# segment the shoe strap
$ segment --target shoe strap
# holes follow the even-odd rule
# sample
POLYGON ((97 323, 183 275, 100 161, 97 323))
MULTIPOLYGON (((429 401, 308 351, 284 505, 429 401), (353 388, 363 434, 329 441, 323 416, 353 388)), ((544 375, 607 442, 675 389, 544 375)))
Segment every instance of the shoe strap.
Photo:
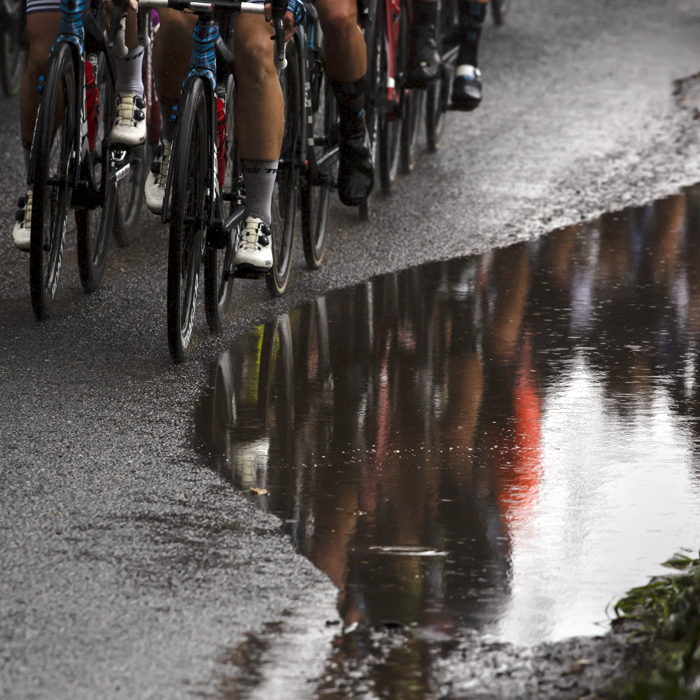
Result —
POLYGON ((465 64, 458 66, 455 72, 455 77, 460 78, 465 78, 473 80, 477 79, 481 77, 481 73, 480 69, 468 64, 465 64))

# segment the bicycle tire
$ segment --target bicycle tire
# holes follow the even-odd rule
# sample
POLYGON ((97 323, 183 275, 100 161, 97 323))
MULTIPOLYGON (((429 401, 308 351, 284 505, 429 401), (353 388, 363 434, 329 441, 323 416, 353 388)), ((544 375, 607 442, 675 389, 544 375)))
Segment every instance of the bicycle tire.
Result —
POLYGON ((272 197, 272 226, 273 264, 272 269, 266 276, 267 285, 271 295, 275 297, 281 296, 285 291, 289 282, 292 259, 294 233, 296 226, 296 208, 300 169, 299 164, 299 157, 301 150, 300 136, 301 122, 303 118, 300 79, 300 56, 296 38, 288 43, 286 51, 287 67, 278 74, 284 98, 284 134, 277 176, 272 197))
POLYGON ((91 208, 78 207, 75 212, 77 235, 77 252, 80 281, 85 292, 90 293, 96 291, 104 274, 114 220, 116 197, 116 184, 110 181, 110 167, 111 159, 108 138, 114 119, 114 95, 113 86, 107 68, 105 55, 101 52, 98 56, 98 63, 95 75, 95 84, 98 90, 97 105, 97 132, 93 151, 88 151, 83 167, 84 180, 89 180, 87 172, 91 171, 94 175, 94 182, 90 189, 88 199, 95 203, 91 208))
POLYGON ((490 4, 493 18, 495 24, 500 27, 505 23, 510 7, 510 0, 491 0, 490 4))
POLYGON ((120 247, 127 247, 133 240, 137 231, 144 198, 144 189, 148 173, 149 149, 158 144, 160 136, 160 126, 161 120, 159 103, 157 99, 152 62, 152 53, 154 33, 149 11, 146 34, 149 38, 148 44, 144 49, 142 72, 146 106, 147 139, 144 144, 122 151, 130 167, 127 175, 118 179, 117 192, 117 201, 114 218, 113 234, 120 247))
POLYGON ((414 170, 417 159, 418 145, 420 134, 421 117, 425 100, 425 90, 410 89, 412 90, 405 92, 402 102, 401 140, 400 155, 400 170, 402 174, 409 174, 414 170))
MULTIPOLYGON (((401 10, 398 16, 393 18, 392 25, 393 36, 391 40, 395 47, 394 64, 395 68, 393 79, 389 75, 390 58, 387 50, 390 45, 387 22, 382 21, 382 89, 379 94, 383 97, 383 106, 379 110, 378 141, 378 161, 382 191, 387 196, 391 195, 393 183, 399 170, 401 143, 403 90, 399 83, 405 67, 407 31, 407 20, 405 8, 401 10), (394 80, 394 86, 390 85, 390 80, 394 80)), ((385 20, 383 11, 381 19, 385 20)), ((384 6, 387 0, 382 0, 384 6)))
MULTIPOLYGON (((365 39, 367 54, 366 120, 367 127, 372 151, 372 158, 375 174, 378 170, 378 144, 379 110, 384 98, 381 93, 382 73, 382 30, 382 14, 383 2, 379 0, 369 0, 368 17, 365 29, 365 39)), ((367 197, 358 207, 359 216, 362 221, 368 221, 371 213, 371 197, 367 197)))
POLYGON ((42 319, 48 317, 54 301, 60 276, 66 233, 68 211, 71 199, 71 165, 75 120, 75 87, 73 57, 69 45, 61 43, 56 46, 50 58, 45 85, 34 134, 33 198, 30 243, 30 287, 33 310, 37 318, 42 319))
POLYGON ((309 138, 315 140, 309 147, 309 160, 320 164, 318 168, 319 182, 311 182, 308 176, 302 181, 300 189, 300 200, 302 216, 302 239, 305 258, 308 269, 315 270, 321 266, 325 251, 328 217, 333 185, 337 180, 338 171, 337 112, 336 100, 328 78, 320 65, 313 69, 321 71, 318 101, 315 107, 309 138))
POLYGON ((182 108, 179 116, 171 164, 173 168, 171 218, 169 244, 167 283, 167 322, 169 350, 174 361, 180 363, 186 359, 192 337, 197 299, 200 267, 206 242, 206 197, 208 162, 208 127, 205 89, 201 77, 192 77, 187 80, 180 101, 182 108))
MULTIPOLYGON (((233 258, 235 254, 234 231, 229 231, 227 237, 226 245, 222 248, 207 246, 204 259, 204 294, 206 318, 210 331, 215 334, 221 333, 232 303, 235 277, 231 274, 233 258)), ((222 195, 229 204, 224 210, 224 219, 235 208, 240 205, 242 198, 242 176, 236 143, 234 127, 235 83, 233 75, 229 75, 226 83, 225 106, 227 129, 227 147, 226 170, 222 195)))
MULTIPOLYGON (((452 68, 443 64, 440 79, 429 86, 426 96, 426 138, 428 151, 433 154, 441 148, 450 94, 451 72, 452 68)), ((441 55, 454 39, 459 20, 458 13, 458 6, 456 0, 442 0, 439 7, 439 19, 437 37, 438 51, 441 55)))

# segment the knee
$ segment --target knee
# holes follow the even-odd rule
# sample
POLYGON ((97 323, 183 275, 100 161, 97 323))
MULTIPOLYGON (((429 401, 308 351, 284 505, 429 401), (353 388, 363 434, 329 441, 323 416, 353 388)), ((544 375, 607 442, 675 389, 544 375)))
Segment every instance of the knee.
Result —
POLYGON ((356 3, 354 2, 325 2, 319 4, 319 17, 324 34, 327 39, 334 43, 339 41, 343 41, 358 31, 356 3))
POLYGON ((237 35, 235 46, 235 61, 237 82, 241 86, 245 84, 251 87, 258 87, 262 89, 270 80, 276 80, 276 72, 273 60, 273 47, 268 34, 247 35, 242 33, 238 36, 245 37, 240 41, 237 35))
POLYGON ((159 16, 160 25, 155 38, 165 44, 177 44, 191 39, 192 29, 196 19, 182 13, 171 9, 159 9, 159 16))
POLYGON ((42 45, 30 44, 30 51, 27 64, 26 73, 30 80, 35 83, 38 82, 40 76, 45 75, 47 69, 51 48, 51 44, 47 45, 42 45))

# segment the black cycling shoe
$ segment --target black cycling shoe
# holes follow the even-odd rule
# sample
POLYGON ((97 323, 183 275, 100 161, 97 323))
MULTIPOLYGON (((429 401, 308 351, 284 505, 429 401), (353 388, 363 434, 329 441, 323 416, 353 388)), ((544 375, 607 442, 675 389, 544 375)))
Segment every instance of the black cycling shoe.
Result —
POLYGON ((471 111, 475 109, 479 106, 482 99, 482 94, 481 71, 473 66, 467 64, 458 66, 453 83, 452 98, 451 108, 463 111, 471 111))
POLYGON ((344 136, 341 130, 340 157, 338 179, 339 196, 342 203, 348 206, 358 206, 368 198, 373 188, 374 180, 374 169, 372 159, 372 151, 367 129, 364 125, 361 132, 344 136))
POLYGON ((437 49, 436 36, 436 27, 432 24, 426 24, 418 29, 413 38, 411 54, 407 71, 406 87, 411 88, 424 89, 439 78, 441 73, 441 59, 437 49))

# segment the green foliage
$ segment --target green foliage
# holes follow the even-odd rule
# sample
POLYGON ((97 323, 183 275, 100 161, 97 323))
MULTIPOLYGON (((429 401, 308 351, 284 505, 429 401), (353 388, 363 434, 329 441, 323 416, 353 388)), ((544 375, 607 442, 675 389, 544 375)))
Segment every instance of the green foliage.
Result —
POLYGON ((640 674, 615 693, 616 697, 627 700, 700 700, 700 558, 694 559, 684 554, 677 554, 663 565, 673 569, 675 573, 653 579, 649 584, 631 590, 614 608, 618 619, 635 621, 641 626, 634 636, 641 637, 640 649, 644 659, 640 674))

